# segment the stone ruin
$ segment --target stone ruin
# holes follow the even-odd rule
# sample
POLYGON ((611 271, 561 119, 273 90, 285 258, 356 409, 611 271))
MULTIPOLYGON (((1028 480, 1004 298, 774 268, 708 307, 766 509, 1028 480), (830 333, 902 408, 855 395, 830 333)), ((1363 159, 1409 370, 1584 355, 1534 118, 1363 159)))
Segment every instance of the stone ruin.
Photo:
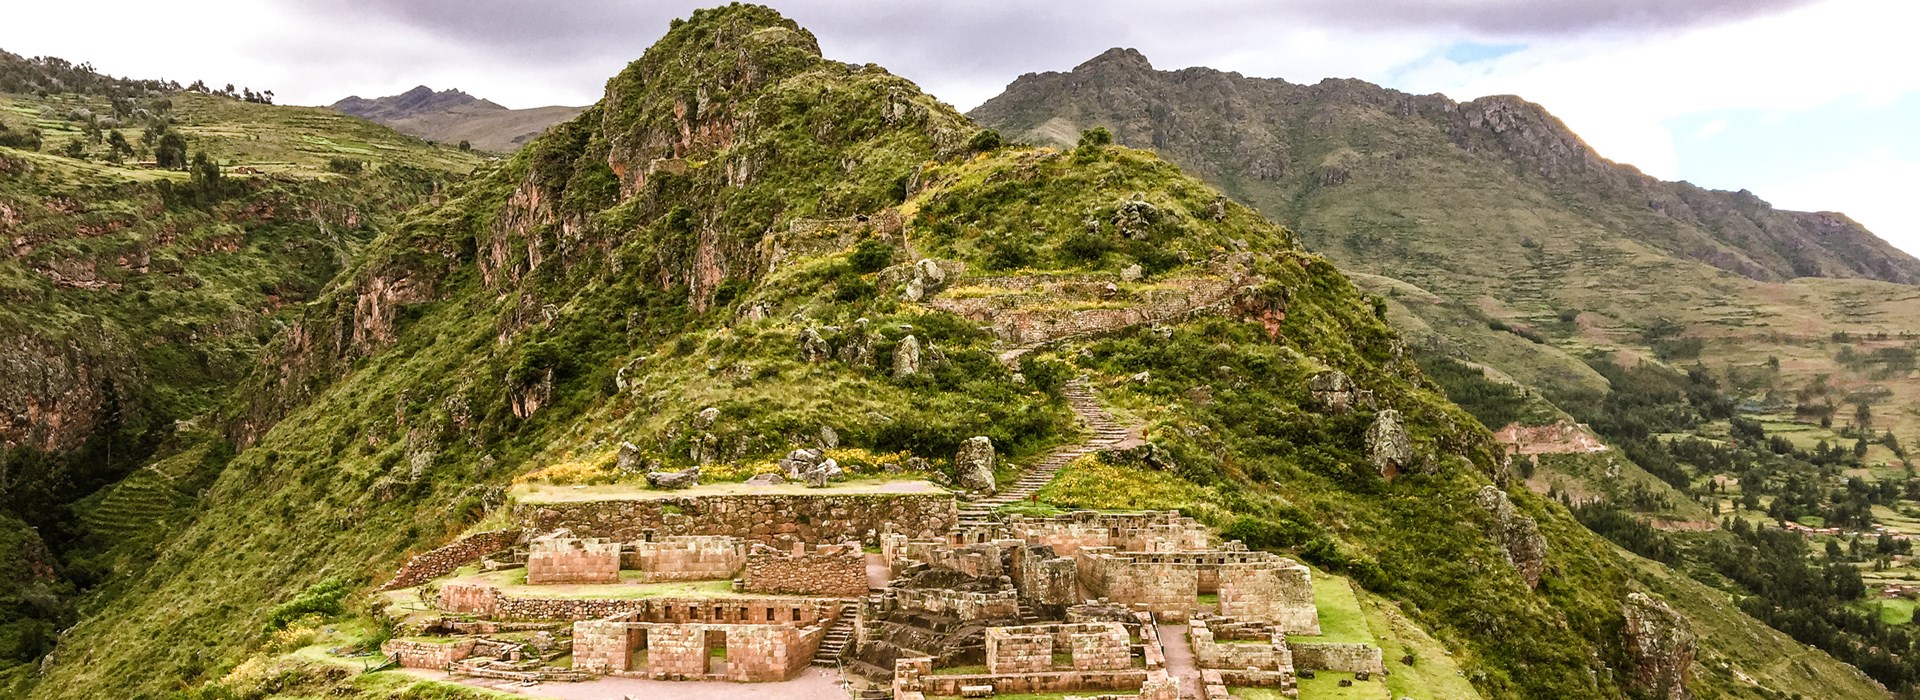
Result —
MULTIPOLYGON (((1293 689, 1296 668, 1384 673, 1376 646, 1286 640, 1320 633, 1309 569, 1289 559, 1218 539, 1207 526, 1174 512, 1117 513, 1077 512, 1054 517, 1007 516, 997 522, 958 526, 952 495, 917 492, 854 496, 825 491, 796 495, 713 495, 613 502, 548 503, 515 512, 524 527, 548 533, 504 554, 485 554, 482 574, 458 574, 460 555, 512 541, 503 535, 471 540, 424 561, 444 578, 423 586, 439 616, 389 643, 388 652, 399 664, 478 676, 532 681, 624 676, 664 680, 771 681, 789 679, 809 664, 837 664, 855 681, 904 699, 998 693, 1082 693, 1103 698, 1177 699, 1182 681, 1167 674, 1162 642, 1157 623, 1191 621, 1190 640, 1205 693, 1231 685, 1293 689), (722 584, 719 589, 675 588, 671 594, 632 594, 636 587, 699 582, 722 584), (505 634, 549 635, 537 653, 505 634), (525 565, 524 586, 499 570, 525 565), (545 594, 542 585, 572 585, 566 595, 545 594), (571 668, 551 666, 553 659, 571 653, 571 668), (877 588, 870 571, 885 570, 886 586, 877 588)), ((810 452, 795 459, 817 469, 823 456, 810 452)))

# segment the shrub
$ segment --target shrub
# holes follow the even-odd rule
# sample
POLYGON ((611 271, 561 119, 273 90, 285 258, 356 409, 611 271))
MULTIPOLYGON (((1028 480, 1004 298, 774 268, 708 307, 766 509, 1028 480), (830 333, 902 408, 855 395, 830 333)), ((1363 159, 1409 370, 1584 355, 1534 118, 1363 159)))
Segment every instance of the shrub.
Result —
POLYGON ((270 614, 265 627, 267 632, 274 632, 283 629, 289 624, 307 615, 334 616, 345 613, 343 602, 348 592, 345 581, 338 578, 329 578, 308 587, 292 600, 275 607, 270 614))
POLYGON ((876 272, 891 264, 894 256, 894 250, 892 246, 876 240, 869 239, 861 242, 857 245, 849 258, 849 263, 857 273, 869 273, 876 272))
POLYGON ((1106 238, 1095 233, 1080 232, 1067 237, 1060 245, 1061 253, 1071 262, 1089 264, 1096 263, 1112 249, 1112 243, 1106 238))
POLYGON ((975 134, 969 141, 969 150, 976 153, 989 152, 996 150, 1004 145, 1003 137, 998 131, 991 129, 983 129, 975 134))
POLYGON ((355 159, 336 157, 328 159, 327 169, 332 172, 347 175, 359 174, 364 170, 365 162, 355 159))
POLYGON ((1003 240, 993 243, 989 249, 986 264, 990 270, 1011 270, 1028 266, 1034 261, 1035 252, 1031 245, 1018 241, 1003 240))
POLYGON ((1104 127, 1093 127, 1082 132, 1078 142, 1078 147, 1084 149, 1096 148, 1110 145, 1115 141, 1110 131, 1104 127))

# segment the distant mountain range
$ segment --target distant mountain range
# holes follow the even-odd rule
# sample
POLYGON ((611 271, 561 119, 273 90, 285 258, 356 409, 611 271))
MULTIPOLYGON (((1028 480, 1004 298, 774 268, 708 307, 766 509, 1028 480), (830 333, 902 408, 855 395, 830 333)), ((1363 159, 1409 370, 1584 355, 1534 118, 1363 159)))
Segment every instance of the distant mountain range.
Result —
POLYGON ((399 131, 432 141, 452 144, 465 141, 477 149, 502 153, 514 151, 553 125, 570 119, 584 110, 580 107, 554 106, 524 109, 510 109, 455 89, 437 91, 425 86, 419 86, 401 94, 371 99, 351 96, 330 105, 333 109, 389 126, 399 131))

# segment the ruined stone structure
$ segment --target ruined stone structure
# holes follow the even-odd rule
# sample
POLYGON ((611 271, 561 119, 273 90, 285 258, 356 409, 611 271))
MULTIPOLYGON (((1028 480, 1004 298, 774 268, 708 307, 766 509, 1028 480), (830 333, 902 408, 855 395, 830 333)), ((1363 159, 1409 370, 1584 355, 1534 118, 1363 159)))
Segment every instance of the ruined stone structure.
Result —
POLYGON ((826 616, 810 615, 780 620, 786 609, 759 605, 733 605, 730 599, 724 607, 714 600, 688 606, 684 616, 676 605, 661 611, 637 611, 602 619, 574 623, 574 667, 593 672, 671 680, 781 681, 793 676, 810 663, 824 635, 826 616), (717 614, 703 617, 709 607, 717 614))
POLYGON ((1196 608, 1201 594, 1217 594, 1220 615, 1273 623, 1292 634, 1319 634, 1319 626, 1308 568, 1293 561, 1267 553, 1228 549, 1202 552, 1120 552, 1108 547, 1089 547, 1077 551, 1081 584, 1091 595, 1131 606, 1171 621, 1184 621, 1196 608))
POLYGON ((471 534, 447 545, 414 557, 393 577, 378 589, 384 591, 416 586, 448 574, 489 554, 509 548, 523 536, 523 532, 517 528, 471 534))
POLYGON ((1273 687, 1290 690, 1296 685, 1294 656, 1282 630, 1272 624, 1240 621, 1229 618, 1199 616, 1192 620, 1189 630, 1191 649, 1196 666, 1202 669, 1215 669, 1223 676, 1223 685, 1273 687))
POLYGON ((596 538, 581 539, 562 536, 551 536, 537 539, 531 543, 527 561, 527 583, 534 584, 612 583, 620 580, 621 548, 618 543, 596 538))
POLYGON ((943 537, 957 523, 957 510, 951 493, 897 494, 749 494, 515 504, 514 516, 531 529, 544 532, 566 527, 579 536, 633 541, 683 535, 729 536, 780 547, 790 546, 793 542, 824 543, 852 540, 869 542, 876 533, 894 531, 924 538, 943 537))
POLYGON ((622 568, 640 571, 644 582, 733 579, 746 564, 746 542, 736 537, 689 535, 668 537, 653 541, 639 541, 629 544, 630 551, 622 555, 622 568))
POLYGON ((1060 556, 1071 556, 1083 547, 1112 547, 1121 551, 1138 552, 1201 551, 1212 547, 1213 535, 1205 526, 1174 511, 1118 514, 1082 511, 1052 518, 1030 518, 1016 515, 1010 517, 1004 528, 1008 536, 1032 544, 1049 546, 1060 556))
POLYGON ((1072 669, 1078 671, 1112 671, 1132 668, 1131 641, 1126 628, 1119 622, 1072 623, 989 628, 986 634, 986 664, 989 672, 995 674, 1033 673, 1072 669), (1062 655, 1067 657, 1063 665, 1058 657, 1062 655))
POLYGON ((442 670, 472 653, 477 641, 472 638, 425 641, 417 640, 392 639, 382 644, 381 650, 384 655, 395 659, 401 667, 437 670, 442 670))
POLYGON ((746 592, 849 598, 865 595, 869 589, 865 554, 857 543, 811 546, 796 544, 789 552, 757 544, 746 558, 742 587, 746 592))
POLYGON ((1300 669, 1358 673, 1382 673, 1385 669, 1382 652, 1379 647, 1367 644, 1345 643, 1300 642, 1290 645, 1295 666, 1300 669))

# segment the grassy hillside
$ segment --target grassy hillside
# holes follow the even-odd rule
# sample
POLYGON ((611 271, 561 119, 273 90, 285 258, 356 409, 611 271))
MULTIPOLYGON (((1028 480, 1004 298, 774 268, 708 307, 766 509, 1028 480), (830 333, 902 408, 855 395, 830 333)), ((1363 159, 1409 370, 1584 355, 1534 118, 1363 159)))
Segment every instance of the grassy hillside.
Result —
MULTIPOLYGON (((48 579, 35 584, 60 595, 0 599, 0 621, 18 614, 61 628, 72 622, 71 592, 115 585, 147 562, 140 550, 164 537, 162 522, 185 522, 194 496, 215 474, 227 449, 211 445, 233 387, 251 371, 261 350, 387 223, 475 167, 479 159, 324 110, 280 107, 178 90, 177 86, 106 79, 84 69, 0 59, 0 79, 26 92, 0 93, 0 321, 0 488, 0 520, 50 551, 19 560, 43 562, 48 579), (181 154, 206 153, 209 165, 198 173, 151 163, 165 140, 177 140, 181 154), (152 458, 159 469, 136 469, 152 458)), ((32 644, 8 644, 0 631, 0 668, 32 659, 51 645, 51 634, 32 644)))
MULTIPOLYGON (((668 468, 707 461, 709 479, 742 479, 770 460, 831 430, 855 471, 876 468, 882 455, 922 457, 941 471, 967 436, 987 435, 1017 462, 1072 438, 1061 385, 1082 373, 1168 452, 1174 467, 1064 476, 1042 495, 1054 507, 1128 502, 1186 510, 1255 546, 1285 551, 1354 582, 1347 632, 1447 652, 1476 692, 1491 697, 1628 697, 1622 599, 1643 585, 1636 568, 1557 505, 1510 484, 1491 436, 1420 371, 1385 320, 1387 305, 1362 293, 1325 258, 1298 249, 1290 233, 1148 152, 1089 142, 1071 150, 1000 146, 965 118, 883 69, 824 60, 812 35, 767 8, 737 5, 694 13, 612 81, 602 102, 380 234, 328 289, 303 307, 242 391, 251 402, 234 427, 241 446, 195 503, 199 514, 156 547, 152 567, 70 630, 29 696, 433 696, 446 690, 363 680, 292 651, 319 638, 267 627, 274 607, 333 577, 364 593, 407 555, 482 524, 515 480, 622 482, 613 458, 623 440, 668 468), (935 258, 962 274, 951 295, 989 290, 1015 276, 1116 283, 1107 299, 1038 296, 1010 313, 1054 313, 1139 303, 1178 284, 1229 286, 1230 300, 1175 319, 1031 346, 1012 368, 999 361, 1007 341, 907 290, 910 261, 935 258), (1475 495, 1498 479, 1550 546, 1538 590, 1520 580, 1475 495), (1366 434, 1390 409, 1403 418, 1409 452, 1390 481, 1373 464, 1366 434), (1327 411, 1308 388, 1308 377, 1339 369, 1372 396, 1349 412, 1327 411), (910 333, 923 347, 923 372, 895 377, 889 360, 910 333), (720 409, 710 430, 688 430, 696 412, 720 409)), ((1817 654, 1810 662, 1832 697, 1876 697, 1880 692, 1817 654)), ((360 598, 325 624, 340 630, 378 630, 360 598)), ((1765 698, 1764 691, 1701 673, 1701 694, 1765 698)))

